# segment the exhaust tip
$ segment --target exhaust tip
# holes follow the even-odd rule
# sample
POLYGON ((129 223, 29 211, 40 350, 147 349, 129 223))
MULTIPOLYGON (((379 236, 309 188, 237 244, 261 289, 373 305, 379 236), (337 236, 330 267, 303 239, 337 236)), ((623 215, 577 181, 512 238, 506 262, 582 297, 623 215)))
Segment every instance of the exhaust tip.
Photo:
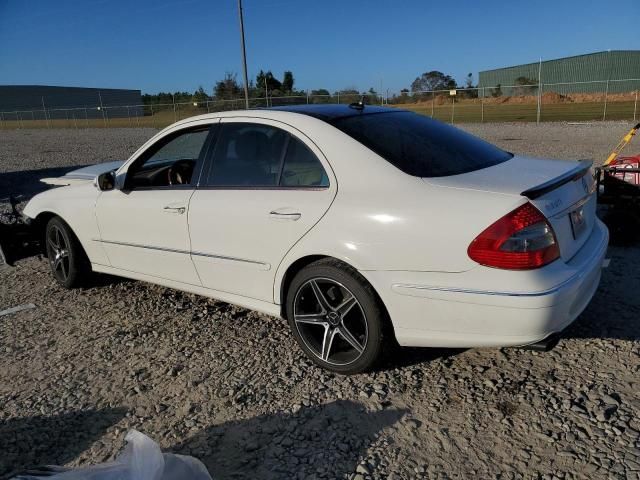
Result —
POLYGON ((542 340, 541 341, 520 347, 525 350, 530 350, 540 352, 547 352, 551 350, 558 344, 560 337, 560 333, 554 333, 542 340))

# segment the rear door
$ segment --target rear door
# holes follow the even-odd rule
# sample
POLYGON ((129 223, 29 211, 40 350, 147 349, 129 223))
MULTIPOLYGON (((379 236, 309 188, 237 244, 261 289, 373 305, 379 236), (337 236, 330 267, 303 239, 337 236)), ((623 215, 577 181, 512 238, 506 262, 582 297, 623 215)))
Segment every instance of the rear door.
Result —
POLYGON ((281 122, 259 119, 236 117, 222 119, 216 143, 201 181, 191 200, 189 210, 189 224, 193 261, 204 287, 266 301, 273 302, 273 285, 276 269, 290 248, 319 221, 329 207, 337 191, 336 181, 328 164, 321 151, 305 136, 295 129, 281 122))

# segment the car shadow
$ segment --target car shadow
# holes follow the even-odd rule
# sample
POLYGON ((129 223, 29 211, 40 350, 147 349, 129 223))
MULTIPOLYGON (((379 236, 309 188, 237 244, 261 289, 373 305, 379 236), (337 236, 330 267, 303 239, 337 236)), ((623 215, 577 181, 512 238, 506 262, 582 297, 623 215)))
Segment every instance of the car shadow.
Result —
POLYGON ((171 449, 174 453, 192 455, 204 463, 213 478, 248 478, 257 479, 290 478, 344 478, 355 471, 360 458, 383 429, 395 425, 409 411, 402 409, 388 409, 377 411, 367 411, 363 405, 348 400, 339 400, 327 404, 302 408, 294 413, 279 413, 259 416, 245 420, 233 421, 209 427, 171 449))
POLYGON ((27 199, 41 192, 51 188, 51 186, 41 182, 40 179, 45 178, 58 177, 62 176, 71 171, 84 167, 89 165, 80 165, 50 168, 18 171, 6 172, 0 173, 0 197, 3 198, 11 196, 21 196, 21 198, 27 199))
POLYGON ((438 348, 404 347, 394 345, 385 353, 382 359, 374 369, 374 371, 385 371, 414 366, 425 363, 429 363, 436 360, 444 360, 459 355, 468 349, 438 348))
POLYGON ((11 478, 23 471, 44 465, 62 465, 74 459, 101 437, 108 428, 122 419, 128 412, 123 408, 107 408, 98 410, 85 410, 50 416, 39 416, 20 418, 11 418, 0 422, 0 480, 11 478))

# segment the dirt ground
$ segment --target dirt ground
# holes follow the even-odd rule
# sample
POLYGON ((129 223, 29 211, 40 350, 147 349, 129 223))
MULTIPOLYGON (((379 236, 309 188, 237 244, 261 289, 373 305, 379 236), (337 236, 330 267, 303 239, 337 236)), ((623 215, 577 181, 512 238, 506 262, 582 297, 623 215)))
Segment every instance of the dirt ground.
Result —
MULTIPOLYGON (((563 94, 552 91, 542 93, 542 105, 572 103, 584 103, 603 102, 605 97, 605 93, 579 93, 563 94)), ((486 105, 519 105, 523 104, 534 105, 538 103, 538 98, 535 92, 535 87, 531 87, 534 93, 526 95, 503 95, 496 97, 490 96, 491 89, 487 89, 487 96, 481 100, 486 105)), ((445 105, 451 102, 450 96, 446 94, 439 94, 434 98, 429 94, 424 94, 424 99, 418 102, 401 104, 401 106, 416 106, 422 104, 429 104, 433 101, 438 105, 445 105)), ((626 102, 633 101, 636 96, 636 91, 632 91, 624 93, 612 93, 606 95, 608 102, 626 102)), ((480 102, 481 98, 465 98, 463 90, 459 90, 460 96, 456 96, 456 103, 476 103, 480 102)), ((525 89, 528 87, 519 87, 525 89)))
MULTIPOLYGON (((0 478, 10 478, 16 471, 39 464, 85 465, 112 459, 122 448, 126 431, 135 428, 159 442, 164 450, 196 456, 204 462, 214 478, 348 478, 352 479, 457 478, 542 478, 547 479, 640 478, 640 246, 610 246, 610 261, 593 301, 550 353, 509 349, 444 350, 406 349, 389 358, 373 373, 348 377, 336 376, 314 367, 297 348, 284 321, 222 303, 139 282, 100 277, 91 288, 67 291, 54 284, 46 262, 32 257, 0 272, 0 310, 32 302, 36 308, 0 317, 0 478)), ((125 158, 156 131, 149 129, 26 130, 0 131, 0 194, 38 192, 38 177, 61 174, 73 166, 125 158)), ((514 152, 559 158, 593 158, 600 162, 629 126, 620 122, 588 125, 544 124, 539 126, 518 124, 470 125, 465 128, 514 152)))

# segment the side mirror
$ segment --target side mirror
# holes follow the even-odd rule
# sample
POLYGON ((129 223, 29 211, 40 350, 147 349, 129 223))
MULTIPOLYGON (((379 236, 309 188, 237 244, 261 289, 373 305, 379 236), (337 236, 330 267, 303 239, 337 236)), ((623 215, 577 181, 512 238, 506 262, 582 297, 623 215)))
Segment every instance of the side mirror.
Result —
POLYGON ((115 171, 108 171, 97 176, 95 183, 98 189, 102 191, 106 191, 115 189, 116 183, 116 178, 115 171))

